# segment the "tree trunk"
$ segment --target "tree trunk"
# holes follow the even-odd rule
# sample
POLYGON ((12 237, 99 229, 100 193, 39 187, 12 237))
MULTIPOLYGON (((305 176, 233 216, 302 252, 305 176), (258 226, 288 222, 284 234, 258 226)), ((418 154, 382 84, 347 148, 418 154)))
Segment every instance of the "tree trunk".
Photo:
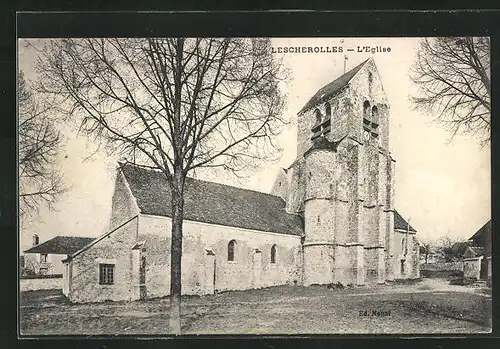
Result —
POLYGON ((184 180, 180 174, 176 172, 172 185, 172 229, 171 252, 171 273, 170 278, 171 282, 170 287, 170 320, 169 322, 171 333, 175 335, 181 335, 181 270, 182 248, 182 233, 183 213, 184 201, 183 192, 184 180))

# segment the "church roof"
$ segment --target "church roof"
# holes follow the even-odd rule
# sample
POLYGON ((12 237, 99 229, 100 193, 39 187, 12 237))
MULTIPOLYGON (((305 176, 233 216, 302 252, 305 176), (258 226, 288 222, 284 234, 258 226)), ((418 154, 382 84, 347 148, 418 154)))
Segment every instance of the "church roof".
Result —
POLYGON ((66 236, 57 236, 52 239, 24 251, 26 253, 56 254, 64 254, 69 255, 79 250, 85 246, 89 243, 95 239, 88 237, 66 236))
POLYGON ((339 77, 333 81, 321 88, 304 106, 299 113, 300 113, 312 107, 323 100, 328 98, 334 94, 347 85, 354 76, 364 65, 369 59, 367 59, 349 71, 339 77))
MULTIPOLYGON (((285 202, 281 197, 246 189, 201 180, 187 177, 185 185, 185 195, 184 218, 188 220, 247 229, 301 236, 303 232, 303 223, 298 215, 290 214, 285 211, 285 202)), ((172 217, 171 191, 166 178, 160 171, 127 164, 121 164, 121 169, 136 200, 142 214, 172 217)))
MULTIPOLYGON (((395 209, 394 214, 394 229, 398 229, 407 230, 408 228, 408 223, 395 209)), ((409 231, 416 232, 416 231, 410 224, 409 227, 409 231)))

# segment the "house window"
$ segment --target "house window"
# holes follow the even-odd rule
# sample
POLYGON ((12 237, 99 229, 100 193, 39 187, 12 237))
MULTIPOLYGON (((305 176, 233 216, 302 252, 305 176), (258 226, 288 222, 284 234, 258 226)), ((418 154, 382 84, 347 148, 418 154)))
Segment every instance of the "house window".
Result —
POLYGON ((400 271, 402 275, 405 273, 405 260, 401 260, 401 269, 400 271))
POLYGON ((235 248, 236 242, 235 240, 231 240, 228 245, 228 261, 234 261, 235 259, 235 248))
POLYGON ((271 258, 270 262, 273 264, 277 263, 276 262, 276 252, 277 246, 275 245, 274 244, 271 248, 271 258))
POLYGON ((48 273, 48 269, 47 267, 43 267, 39 269, 39 274, 42 275, 47 275, 48 273))
POLYGON ((114 283, 114 271, 115 265, 113 264, 99 264, 99 284, 104 285, 113 285, 114 283))
POLYGON ((48 255, 46 254, 41 254, 40 257, 40 263, 47 263, 48 259, 48 255))

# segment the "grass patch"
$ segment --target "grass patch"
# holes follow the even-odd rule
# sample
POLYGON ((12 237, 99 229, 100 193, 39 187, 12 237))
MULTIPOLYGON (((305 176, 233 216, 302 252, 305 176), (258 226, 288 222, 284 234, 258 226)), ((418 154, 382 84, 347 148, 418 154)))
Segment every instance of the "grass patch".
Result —
MULTIPOLYGON (((330 288, 327 284, 306 287, 294 286, 278 286, 265 289, 229 292, 199 297, 182 297, 182 332, 188 334, 320 334, 343 333, 460 333, 487 332, 490 326, 491 298, 479 294, 460 292, 421 292, 421 288, 413 285, 393 287, 385 285, 345 288, 330 288), (369 315, 373 312, 388 312, 391 316, 360 316, 365 310, 369 315), (402 289, 416 292, 401 292, 402 289)), ((21 296, 21 333, 28 335, 89 335, 112 334, 165 335, 169 333, 169 297, 132 302, 111 302, 87 304, 68 304, 60 292, 48 291, 25 292, 21 296)))

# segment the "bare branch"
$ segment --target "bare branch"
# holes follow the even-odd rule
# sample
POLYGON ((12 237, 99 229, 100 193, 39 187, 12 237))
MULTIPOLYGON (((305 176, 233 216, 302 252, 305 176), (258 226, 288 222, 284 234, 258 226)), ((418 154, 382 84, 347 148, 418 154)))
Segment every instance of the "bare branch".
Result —
POLYGON ((18 146, 20 213, 24 216, 31 216, 36 213, 41 205, 45 204, 52 209, 59 196, 66 191, 56 165, 56 161, 61 142, 61 136, 59 132, 54 126, 54 121, 48 116, 51 111, 50 106, 40 104, 35 97, 21 71, 18 78, 19 142, 18 146))
POLYGON ((418 89, 417 93, 411 99, 415 109, 425 113, 436 114, 435 122, 448 128, 451 133, 452 138, 459 133, 472 133, 478 135, 481 147, 488 143, 490 138, 491 110, 490 55, 490 43, 489 38, 482 37, 476 38, 466 37, 464 38, 445 38, 423 39, 415 62, 411 69, 411 79, 418 89))

